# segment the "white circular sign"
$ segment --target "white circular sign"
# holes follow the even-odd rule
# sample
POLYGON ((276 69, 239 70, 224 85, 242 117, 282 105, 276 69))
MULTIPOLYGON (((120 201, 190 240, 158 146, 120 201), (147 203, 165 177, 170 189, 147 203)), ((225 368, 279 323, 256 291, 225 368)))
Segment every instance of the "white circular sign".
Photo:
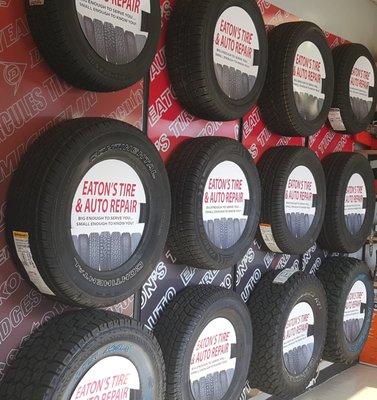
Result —
POLYGON ((134 364, 129 360, 123 357, 117 356, 112 356, 103 359, 94 365, 84 376, 76 387, 74 392, 69 400, 92 400, 115 399, 130 400, 130 390, 140 390, 140 381, 138 372, 134 364))
POLYGON ((254 86, 259 70, 259 66, 255 65, 255 51, 259 49, 259 39, 255 25, 251 17, 243 8, 237 6, 233 6, 226 9, 220 16, 216 24, 213 41, 213 56, 216 74, 218 82, 223 91, 230 97, 236 99, 240 99, 246 97, 250 92, 254 86), (240 86, 238 90, 234 90, 234 85, 240 86))
POLYGON ((79 21, 85 36, 95 51, 104 59, 115 64, 125 64, 131 62, 140 54, 144 47, 149 34, 142 30, 143 20, 143 13, 150 13, 151 9, 150 0, 123 0, 119 1, 97 0, 75 0, 79 21))
POLYGON ((294 307, 289 316, 284 330, 283 349, 283 355, 286 368, 290 373, 297 374, 302 373, 306 368, 312 357, 314 349, 314 338, 313 334, 310 334, 310 327, 314 325, 314 314, 310 305, 305 302, 301 302, 294 307))
POLYGON ((361 331, 364 324, 367 300, 367 292, 365 284, 361 281, 357 281, 353 286, 348 296, 346 301, 343 320, 344 324, 344 329, 346 337, 350 342, 355 341, 359 335, 361 331))
MULTIPOLYGON (((201 399, 196 393, 196 384, 201 378, 218 373, 226 378, 227 386, 222 388, 225 394, 232 382, 236 365, 236 358, 232 358, 232 345, 237 344, 236 332, 232 324, 228 319, 222 318, 216 318, 207 325, 199 337, 196 343, 191 357, 190 372, 190 382, 193 395, 196 400, 201 399)), ((219 395, 218 397, 215 397, 211 400, 220 400, 223 395, 219 395)))
POLYGON ((323 87, 323 81, 326 77, 326 71, 323 58, 318 48, 313 42, 305 41, 298 48, 295 56, 293 70, 293 87, 296 105, 301 116, 308 121, 316 119, 319 115, 323 107, 325 95, 322 91, 323 87))
MULTIPOLYGON (((97 258, 82 254, 86 251, 93 255, 93 251, 97 252, 101 251, 102 257, 108 257, 112 246, 111 239, 117 236, 123 244, 124 254, 117 265, 113 265, 112 268, 118 267, 130 257, 140 241, 146 224, 140 221, 142 205, 146 203, 146 194, 141 179, 133 168, 123 161, 110 159, 98 163, 89 170, 82 179, 76 191, 71 208, 71 233, 76 249, 85 262, 90 257, 94 263, 97 258), (100 245, 96 239, 99 235, 107 236, 108 246, 104 247, 100 245), (85 235, 90 238, 88 245, 81 248, 80 243, 85 240, 85 235), (91 242, 96 249, 91 249, 91 242)), ((98 265, 89 265, 95 269, 99 269, 98 265)))
POLYGON ((367 57, 361 55, 356 62, 352 70, 349 84, 350 88, 351 105, 354 113, 359 119, 364 119, 369 113, 373 104, 373 97, 370 96, 370 88, 375 87, 375 79, 373 66, 367 57))
POLYGON ((357 234, 360 230, 364 222, 366 212, 365 201, 367 195, 365 182, 360 174, 355 173, 352 176, 347 186, 344 203, 344 211, 346 222, 347 229, 353 234, 357 234))
POLYGON ((287 224, 290 231, 298 238, 302 237, 307 233, 311 226, 316 212, 315 201, 315 197, 317 194, 316 182, 312 173, 306 166, 297 166, 291 173, 288 180, 285 192, 284 206, 287 224))
POLYGON ((233 246, 241 237, 247 222, 247 217, 245 214, 245 204, 250 198, 249 186, 245 175, 241 168, 233 162, 229 161, 224 161, 217 165, 211 172, 206 183, 203 196, 202 211, 204 225, 208 237, 218 248, 228 248, 233 246))

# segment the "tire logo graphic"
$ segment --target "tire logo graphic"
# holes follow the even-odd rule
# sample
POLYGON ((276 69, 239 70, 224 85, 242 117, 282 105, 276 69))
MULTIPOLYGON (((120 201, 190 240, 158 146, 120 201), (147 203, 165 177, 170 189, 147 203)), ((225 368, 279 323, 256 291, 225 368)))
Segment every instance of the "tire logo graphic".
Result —
POLYGON ((4 66, 3 72, 3 76, 6 83, 14 88, 14 93, 12 94, 16 95, 22 80, 24 74, 26 70, 27 64, 22 63, 18 63, 6 62, 0 61, 0 65, 4 66))

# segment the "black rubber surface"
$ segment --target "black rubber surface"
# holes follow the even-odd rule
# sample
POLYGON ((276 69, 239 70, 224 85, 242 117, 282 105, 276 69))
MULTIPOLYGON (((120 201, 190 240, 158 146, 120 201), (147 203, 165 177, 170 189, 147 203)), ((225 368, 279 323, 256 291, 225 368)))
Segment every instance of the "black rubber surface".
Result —
POLYGON ((340 257, 329 257, 324 262, 317 273, 317 277, 321 280, 326 291, 328 307, 328 323, 326 343, 324 351, 324 357, 327 361, 349 364, 356 362, 363 348, 368 336, 373 314, 374 294, 373 285, 368 268, 364 262, 352 258, 340 257), (361 304, 361 310, 364 315, 364 319, 355 319, 344 321, 344 314, 348 296, 353 286, 357 281, 361 281, 365 286, 367 294, 367 302, 361 304))
POLYGON ((63 400, 70 399, 76 387, 91 367, 104 358, 111 356, 124 357, 133 363, 139 372, 141 390, 131 390, 131 400, 139 400, 150 398, 157 400, 164 400, 165 386, 165 375, 164 362, 160 348, 156 340, 148 330, 135 321, 125 316, 100 310, 89 310, 85 311, 71 312, 53 319, 33 333, 22 346, 16 358, 6 372, 5 377, 0 386, 0 397, 4 400, 16 399, 21 400, 63 400), (132 347, 137 348, 140 353, 136 354, 132 347), (143 364, 142 361, 149 363, 143 364))
POLYGON ((320 129, 326 122, 333 98, 334 84, 334 75, 332 54, 322 30, 316 25, 310 22, 292 22, 279 25, 270 32, 268 37, 269 43, 269 62, 266 82, 259 100, 259 104, 264 121, 272 132, 285 136, 301 136, 306 137, 312 135, 320 129), (323 103, 313 96, 309 96, 296 99, 293 88, 293 69, 296 53, 299 46, 308 41, 314 43, 319 50, 324 61, 326 72, 326 79, 322 81, 322 92, 325 96, 323 103), (315 118, 312 117, 318 114, 315 118))
POLYGON ((314 244, 320 232, 325 215, 326 193, 325 176, 320 161, 315 153, 305 148, 297 147, 276 147, 265 152, 257 165, 261 180, 262 190, 262 201, 261 224, 265 224, 270 225, 275 242, 282 253, 289 254, 303 254, 314 244), (314 216, 310 216, 302 212, 294 213, 286 213, 284 204, 287 186, 289 177, 293 170, 300 166, 305 166, 310 170, 316 183, 317 190, 317 194, 313 200, 316 210, 314 216))
POLYGON ((236 293, 222 288, 211 286, 199 286, 189 288, 180 293, 169 305, 156 326, 155 335, 161 346, 166 366, 167 386, 166 400, 229 400, 238 399, 245 385, 252 348, 252 339, 253 335, 251 323, 247 308, 236 293), (192 354, 199 337, 207 325, 216 318, 226 318, 231 322, 236 332, 237 343, 232 345, 232 356, 236 358, 235 370, 223 370, 206 375, 195 381, 190 384, 190 366, 192 354))
POLYGON ((368 159, 361 155, 356 153, 335 153, 323 159, 323 167, 326 175, 327 195, 326 215, 321 233, 318 240, 320 246, 324 249, 335 252, 346 253, 353 253, 359 250, 364 244, 371 231, 373 223, 375 208, 375 199, 374 176, 371 168, 368 159), (346 216, 344 211, 347 187, 352 175, 357 173, 363 178, 366 188, 366 197, 363 204, 365 211, 364 221, 360 221, 361 216, 355 214, 346 216))
POLYGON ((345 129, 342 133, 349 134, 355 134, 365 130, 373 119, 375 113, 377 101, 377 71, 373 57, 367 48, 360 44, 345 44, 335 48, 333 51, 335 74, 335 92, 332 107, 339 109, 345 129), (350 97, 350 81, 355 64, 359 57, 365 57, 370 61, 374 71, 374 77, 375 85, 368 89, 372 99, 370 103, 360 99, 350 97))
POLYGON ((238 119, 245 115, 257 101, 265 80, 267 65, 268 48, 265 28, 261 13, 255 0, 226 0, 222 1, 212 0, 181 0, 176 2, 169 23, 166 53, 169 73, 173 87, 178 99, 189 112, 198 117, 209 120, 217 120, 221 121, 238 119), (256 27, 260 47, 254 58, 254 65, 259 65, 258 76, 243 76, 241 71, 214 63, 213 50, 214 33, 217 22, 221 14, 227 9, 235 6, 243 8, 251 17, 256 27))
POLYGON ((304 392, 309 383, 316 375, 325 342, 327 314, 326 297, 324 290, 319 280, 315 277, 302 272, 296 272, 283 284, 272 283, 280 271, 273 271, 265 274, 257 285, 249 301, 249 309, 254 329, 252 358, 249 375, 251 386, 273 395, 280 399, 291 399, 304 392), (309 349, 298 348, 296 352, 288 353, 284 358, 283 351, 283 343, 285 328, 289 316, 295 305, 302 302, 307 302, 312 308, 314 315, 314 324, 312 333, 314 337, 313 355, 303 372, 296 374, 288 370, 294 371, 290 365, 301 366, 299 361, 304 359, 304 355, 309 349))
POLYGON ((89 118, 65 122, 53 128, 39 139, 25 156, 12 182, 8 198, 7 223, 9 243, 15 254, 13 231, 28 232, 31 253, 40 274, 47 285, 60 300, 73 305, 102 307, 120 302, 132 294, 142 285, 161 255, 167 235, 170 217, 170 192, 167 174, 162 161, 154 145, 137 129, 121 122, 107 119, 89 118), (71 237, 71 210, 73 198, 78 186, 86 172, 97 163, 109 159, 117 159, 122 160, 134 168, 142 181, 148 205, 145 209, 145 224, 142 239, 136 234, 119 236, 116 232, 103 232, 96 234, 71 237), (130 248, 136 250, 118 269, 110 269, 130 248))
MULTIPOLYGON (((260 211, 260 184, 258 172, 249 153, 239 142, 226 138, 213 137, 209 138, 198 138, 186 142, 176 150, 167 166, 172 192, 172 216, 168 240, 168 246, 176 258, 178 263, 206 269, 225 269, 232 266, 238 262, 246 252, 252 242, 258 226, 260 211), (216 219, 203 222, 203 199, 206 183, 212 170, 223 161, 230 161, 238 165, 246 177, 250 195, 250 201, 245 201, 245 210, 243 218, 216 219), (235 242, 234 237, 240 238, 235 242), (228 248, 230 243, 234 244, 228 248)), ((233 175, 222 177, 233 179, 233 175)))
POLYGON ((144 43, 141 42, 139 36, 120 27, 115 27, 111 22, 104 22, 81 15, 76 11, 76 0, 52 0, 46 1, 41 5, 30 5, 29 1, 25 0, 28 22, 34 39, 45 60, 60 77, 75 87, 98 92, 108 92, 123 89, 137 82, 147 73, 155 54, 160 34, 161 16, 159 0, 150 0, 151 14, 142 13, 142 28, 148 35, 147 39, 144 35, 144 43), (138 42, 140 47, 146 44, 138 56, 136 50, 138 42))

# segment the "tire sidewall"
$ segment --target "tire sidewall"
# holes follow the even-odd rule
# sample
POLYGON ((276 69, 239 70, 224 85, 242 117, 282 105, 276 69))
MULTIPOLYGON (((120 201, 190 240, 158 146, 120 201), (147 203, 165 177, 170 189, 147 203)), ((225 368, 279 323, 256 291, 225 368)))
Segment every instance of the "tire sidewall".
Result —
MULTIPOLYGON (((57 189, 57 201, 59 202, 49 214, 49 220, 52 231, 52 236, 48 238, 51 246, 55 249, 57 261, 60 266, 53 281, 64 279, 72 285, 81 295, 106 304, 112 298, 112 304, 125 298, 127 294, 130 295, 141 285, 162 251, 167 233, 164 227, 169 224, 170 206, 170 191, 160 190, 169 186, 162 162, 156 158, 153 162, 156 173, 156 179, 152 179, 152 174, 141 161, 129 151, 112 150, 107 147, 118 143, 136 147, 146 156, 152 152, 157 154, 154 147, 136 133, 127 135, 119 129, 112 127, 108 133, 104 131, 95 137, 86 145, 77 149, 57 189), (86 265, 80 258, 75 249, 71 235, 71 209, 74 196, 80 182, 88 170, 98 163, 108 159, 120 159, 130 165, 138 174, 143 184, 148 206, 148 215, 141 240, 138 247, 129 259, 120 267, 111 271, 97 271, 86 265), (121 284, 113 282, 114 272, 124 280, 121 284), (156 244, 152 248, 151 241, 156 244)), ((38 254, 38 241, 35 241, 33 250, 38 254)), ((49 278, 49 284, 54 292, 54 286, 49 278)))
POLYGON ((227 142, 227 146, 223 146, 221 149, 217 149, 216 153, 205 166, 200 176, 200 180, 197 186, 197 192, 195 206, 195 213, 194 220, 197 221, 194 228, 202 246, 202 252, 207 255, 211 264, 218 262, 219 257, 228 264, 234 264, 239 260, 240 256, 246 252, 250 245, 250 241, 254 237, 257 230, 259 220, 261 199, 259 175, 256 168, 251 159, 248 159, 246 151, 240 148, 238 143, 227 142), (246 178, 250 195, 249 216, 244 230, 238 241, 232 246, 226 249, 221 249, 211 242, 205 231, 203 216, 203 202, 205 187, 211 173, 217 165, 225 161, 230 161, 240 167, 246 178))
POLYGON ((196 400, 192 393, 189 379, 191 358, 196 344, 202 332, 210 322, 218 318, 224 318, 229 320, 232 324, 236 332, 237 340, 237 360, 232 382, 229 387, 228 392, 223 396, 221 400, 234 399, 242 390, 245 381, 239 378, 244 376, 246 380, 252 349, 252 330, 250 318, 246 307, 239 308, 240 302, 233 297, 223 297, 210 305, 206 310, 204 315, 198 315, 195 329, 187 334, 184 339, 187 344, 184 353, 182 360, 182 373, 181 378, 182 400, 196 400), (244 335, 241 335, 242 331, 244 331, 244 335))
POLYGON ((315 374, 322 355, 323 345, 325 340, 327 320, 326 313, 326 304, 325 295, 319 296, 318 285, 314 291, 313 282, 309 282, 299 287, 300 288, 288 302, 286 308, 287 311, 281 320, 281 324, 279 328, 280 336, 278 340, 277 355, 277 362, 281 370, 282 378, 289 389, 293 393, 297 393, 298 387, 299 389, 303 381, 309 383, 315 374), (314 317, 314 346, 312 358, 302 373, 297 375, 293 375, 287 370, 283 355, 283 344, 284 332, 290 313, 296 305, 303 302, 308 303, 313 311, 314 317))
POLYGON ((119 327, 114 327, 97 335, 75 354, 71 358, 63 370, 59 371, 59 375, 56 378, 58 382, 56 386, 46 399, 53 400, 59 400, 69 395, 71 396, 75 389, 88 371, 95 365, 102 360, 109 357, 117 356, 122 357, 132 362, 137 369, 140 381, 144 383, 144 387, 148 387, 153 395, 161 396, 164 383, 163 368, 157 367, 161 360, 156 350, 157 343, 152 343, 151 339, 141 332, 131 328, 119 327))
POLYGON ((132 62, 122 65, 117 65, 107 61, 100 56, 93 48, 86 37, 80 25, 76 8, 75 0, 64 1, 56 0, 49 0, 44 7, 51 3, 50 7, 56 8, 65 27, 65 32, 74 52, 82 61, 85 60, 86 68, 95 69, 95 73, 103 76, 106 80, 110 79, 114 88, 121 89, 134 83, 141 79, 147 71, 154 58, 159 40, 161 11, 160 10, 160 5, 158 0, 150 0, 151 8, 151 15, 157 17, 149 19, 150 23, 149 36, 145 45, 141 53, 132 62))
POLYGON ((306 133, 301 136, 309 136, 320 130, 326 120, 333 100, 334 78, 333 61, 331 51, 327 43, 325 36, 318 26, 310 23, 306 23, 305 35, 297 33, 289 44, 290 52, 286 53, 285 71, 283 73, 290 78, 286 82, 290 96, 285 99, 287 103, 287 108, 292 112, 292 118, 297 131, 306 133), (293 69, 295 57, 299 46, 308 40, 317 46, 322 56, 326 72, 326 78, 324 94, 325 94, 325 100, 321 111, 315 119, 307 122, 300 114, 295 101, 293 83, 293 69))
POLYGON ((374 292, 372 283, 369 277, 365 271, 359 267, 355 272, 357 274, 352 274, 347 281, 344 287, 339 303, 341 307, 337 314, 337 319, 336 324, 338 333, 341 339, 340 342, 342 348, 342 352, 348 360, 356 360, 362 349, 367 339, 373 315, 374 292), (353 286, 357 281, 361 281, 366 286, 367 300, 365 317, 362 329, 357 339, 353 342, 349 342, 346 337, 344 330, 344 314, 346 302, 349 294, 353 286))
POLYGON ((202 43, 203 53, 202 66, 205 72, 205 79, 209 92, 214 98, 217 105, 223 112, 234 116, 246 114, 256 102, 263 88, 267 72, 267 63, 268 51, 267 36, 262 16, 259 8, 254 1, 240 0, 226 0, 222 2, 216 2, 212 1, 211 7, 208 8, 208 22, 202 35, 202 43), (215 65, 213 57, 213 49, 214 45, 213 41, 216 24, 222 14, 227 8, 237 6, 243 9, 249 14, 255 25, 257 32, 259 32, 260 59, 257 79, 251 92, 245 97, 238 100, 228 97, 223 91, 218 83, 215 71, 215 65), (257 13, 260 16, 256 17, 257 13))

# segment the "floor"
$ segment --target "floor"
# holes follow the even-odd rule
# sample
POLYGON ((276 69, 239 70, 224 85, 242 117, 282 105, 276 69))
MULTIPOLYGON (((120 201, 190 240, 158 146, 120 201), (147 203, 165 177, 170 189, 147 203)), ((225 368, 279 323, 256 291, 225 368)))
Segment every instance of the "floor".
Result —
POLYGON ((311 390, 305 394, 297 398, 296 400, 377 400, 377 367, 371 367, 363 365, 358 365, 347 370, 321 385, 311 390))

